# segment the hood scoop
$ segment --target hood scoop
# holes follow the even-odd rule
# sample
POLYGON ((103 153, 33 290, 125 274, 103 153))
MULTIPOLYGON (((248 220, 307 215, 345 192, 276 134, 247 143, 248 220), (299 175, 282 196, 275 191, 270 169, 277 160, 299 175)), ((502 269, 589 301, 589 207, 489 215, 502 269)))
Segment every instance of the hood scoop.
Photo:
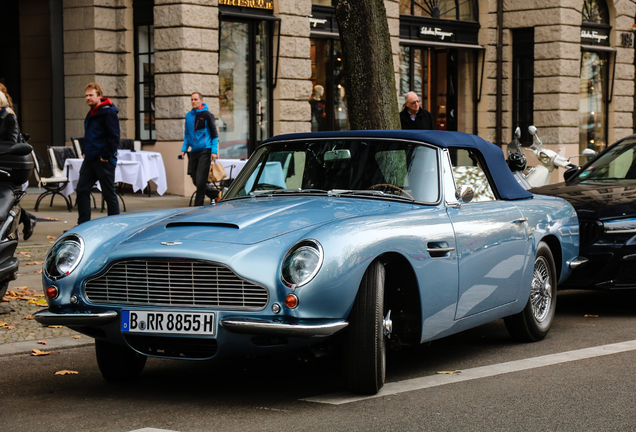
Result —
POLYGON ((238 225, 232 223, 214 222, 206 222, 189 221, 185 222, 172 222, 167 224, 166 227, 167 229, 171 228, 182 227, 217 227, 226 228, 239 229, 238 225))

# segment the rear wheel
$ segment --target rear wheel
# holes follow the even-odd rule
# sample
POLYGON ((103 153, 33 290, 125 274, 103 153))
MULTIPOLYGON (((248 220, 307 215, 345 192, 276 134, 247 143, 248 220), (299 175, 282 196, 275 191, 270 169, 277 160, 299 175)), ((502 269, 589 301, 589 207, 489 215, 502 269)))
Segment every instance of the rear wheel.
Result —
POLYGON ((96 339, 95 344, 97 363, 104 379, 110 382, 116 382, 132 380, 139 376, 145 365, 147 357, 139 354, 127 347, 96 339))
POLYGON ((505 325, 513 338, 525 342, 532 342, 544 339, 551 327, 555 314, 557 290, 556 269, 552 253, 547 244, 540 242, 535 260, 532 284, 528 301, 523 311, 517 314, 504 318, 505 325))
POLYGON ((345 348, 345 368, 348 390, 354 393, 363 394, 376 394, 385 383, 387 339, 391 332, 392 326, 390 311, 386 312, 384 301, 384 292, 385 272, 384 267, 377 259, 370 266, 364 275, 350 315, 345 348))

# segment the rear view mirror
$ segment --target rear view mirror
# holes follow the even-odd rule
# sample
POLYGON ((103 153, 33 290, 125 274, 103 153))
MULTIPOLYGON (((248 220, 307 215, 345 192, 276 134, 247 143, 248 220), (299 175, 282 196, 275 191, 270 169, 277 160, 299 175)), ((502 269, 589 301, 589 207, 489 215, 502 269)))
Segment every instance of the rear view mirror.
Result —
POLYGON ((334 150, 326 151, 324 155, 324 161, 327 162, 334 161, 349 160, 351 159, 351 155, 349 149, 340 149, 338 150, 334 150))

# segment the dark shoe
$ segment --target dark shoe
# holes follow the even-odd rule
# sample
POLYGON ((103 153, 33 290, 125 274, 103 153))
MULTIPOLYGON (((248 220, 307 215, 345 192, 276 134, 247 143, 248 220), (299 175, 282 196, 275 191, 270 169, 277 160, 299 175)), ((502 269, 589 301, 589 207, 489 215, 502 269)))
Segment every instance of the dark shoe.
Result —
POLYGON ((24 241, 28 240, 32 235, 37 222, 36 221, 36 217, 30 214, 29 215, 28 223, 24 225, 23 231, 24 241))

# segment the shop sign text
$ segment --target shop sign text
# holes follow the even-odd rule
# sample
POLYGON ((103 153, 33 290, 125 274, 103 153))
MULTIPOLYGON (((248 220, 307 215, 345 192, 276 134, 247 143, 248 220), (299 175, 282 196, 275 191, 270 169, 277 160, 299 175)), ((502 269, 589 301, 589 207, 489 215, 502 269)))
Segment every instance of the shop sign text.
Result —
POLYGON ((439 28, 421 27, 420 34, 420 35, 425 36, 432 36, 441 38, 443 41, 446 37, 450 37, 449 38, 453 36, 453 32, 446 32, 439 28))
POLYGON ((219 0, 217 4, 222 5, 241 7, 253 8, 273 10, 273 0, 219 0))
POLYGON ((600 43, 608 39, 608 35, 599 34, 595 31, 583 30, 581 30, 581 38, 584 39, 592 39, 596 40, 597 43, 600 43))

